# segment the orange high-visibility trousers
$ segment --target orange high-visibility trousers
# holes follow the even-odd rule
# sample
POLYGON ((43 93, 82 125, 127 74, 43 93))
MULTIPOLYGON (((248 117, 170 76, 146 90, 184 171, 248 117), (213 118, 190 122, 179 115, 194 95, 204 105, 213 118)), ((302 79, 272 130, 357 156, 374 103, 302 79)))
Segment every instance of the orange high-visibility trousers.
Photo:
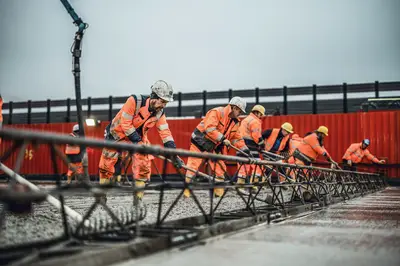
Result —
MULTIPOLYGON (((292 156, 288 159, 288 163, 291 164, 293 164, 301 166, 305 166, 305 163, 301 160, 298 159, 293 156, 292 156)), ((296 171, 294 171, 290 169, 287 170, 287 175, 289 175, 293 181, 296 181, 296 171)), ((303 173, 306 174, 307 170, 308 169, 303 169, 303 173)))
POLYGON ((112 149, 104 148, 103 148, 99 163, 99 171, 100 183, 109 183, 109 181, 114 175, 115 171, 115 167, 117 163, 119 155, 120 155, 118 151, 112 149))
POLYGON ((243 165, 238 164, 238 168, 239 170, 238 174, 238 178, 245 179, 250 176, 249 181, 251 183, 260 181, 262 174, 261 167, 258 165, 243 164, 243 165), (254 181, 253 179, 254 176, 254 181))
MULTIPOLYGON (((224 179, 224 177, 226 170, 226 166, 224 162, 222 161, 213 162, 215 161, 209 161, 209 164, 211 168, 213 174, 215 173, 216 178, 220 178, 224 179)), ((203 159, 194 157, 188 157, 188 160, 186 166, 192 169, 197 170, 198 170, 203 161, 203 159)), ((199 153, 201 152, 192 142, 190 146, 190 151, 199 153)), ((187 170, 186 174, 186 178, 193 178, 195 175, 195 173, 191 171, 187 170)))
MULTIPOLYGON (((135 153, 133 156, 132 164, 132 168, 133 176, 135 180, 140 180, 145 182, 149 180, 151 175, 151 160, 155 158, 152 155, 135 153)), ((100 178, 105 179, 110 179, 114 176, 115 172, 115 167, 117 163, 118 159, 120 155, 118 151, 105 148, 101 156, 99 164, 99 174, 100 178)))
MULTIPOLYGON (((215 181, 216 183, 220 182, 224 182, 225 178, 226 166, 224 162, 223 161, 219 161, 215 162, 210 160, 209 164, 213 175, 215 174, 215 181)), ((203 159, 194 157, 188 157, 188 160, 186 166, 194 170, 198 170, 203 161, 203 159)), ((195 175, 195 173, 191 171, 187 170, 186 173, 185 183, 191 183, 192 179, 195 175)), ((223 195, 225 189, 221 188, 214 188, 214 192, 215 196, 219 197, 223 195)), ((190 151, 192 152, 196 152, 200 153, 201 152, 192 142, 190 146, 190 151)), ((190 191, 187 189, 185 189, 184 194, 185 197, 190 197, 190 191)))
POLYGON ((79 163, 69 163, 68 165, 67 180, 68 180, 67 182, 69 185, 72 180, 72 178, 74 175, 76 179, 78 175, 83 175, 83 166, 82 162, 77 162, 79 163))

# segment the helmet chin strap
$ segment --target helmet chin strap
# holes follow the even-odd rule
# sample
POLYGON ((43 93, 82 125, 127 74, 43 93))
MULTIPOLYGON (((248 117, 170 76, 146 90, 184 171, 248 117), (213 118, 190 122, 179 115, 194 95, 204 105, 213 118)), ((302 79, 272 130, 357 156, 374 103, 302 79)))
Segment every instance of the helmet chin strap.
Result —
POLYGON ((152 100, 153 100, 151 97, 148 109, 149 112, 151 113, 155 111, 155 109, 152 104, 152 100))

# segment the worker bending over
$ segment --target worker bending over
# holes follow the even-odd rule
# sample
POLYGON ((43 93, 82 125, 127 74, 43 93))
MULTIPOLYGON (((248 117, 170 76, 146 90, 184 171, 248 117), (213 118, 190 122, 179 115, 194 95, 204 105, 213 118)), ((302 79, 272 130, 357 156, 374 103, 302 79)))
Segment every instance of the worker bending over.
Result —
MULTIPOLYGON (((318 129, 313 132, 307 133, 306 135, 300 143, 298 143, 297 147, 293 152, 292 156, 288 159, 288 163, 292 164, 301 165, 311 166, 316 159, 319 155, 324 156, 326 160, 333 164, 337 168, 339 168, 338 164, 334 161, 326 150, 324 146, 324 139, 328 134, 328 128, 324 126, 320 126, 318 129)), ((294 181, 295 178, 294 173, 289 174, 294 181)))
POLYGON ((343 158, 344 169, 347 170, 353 171, 357 171, 357 164, 361 162, 365 155, 370 161, 372 161, 373 163, 384 164, 386 160, 380 160, 370 153, 371 152, 367 149, 370 144, 370 140, 369 139, 365 139, 360 143, 354 143, 350 145, 345 154, 344 154, 342 160, 343 158))
POLYGON ((302 138, 297 134, 293 134, 290 139, 289 142, 289 155, 290 157, 297 148, 303 140, 303 138, 302 138))
MULTIPOLYGON (((227 106, 223 107, 217 107, 209 110, 203 119, 194 130, 191 137, 190 151, 195 152, 222 153, 224 146, 228 147, 232 145, 249 154, 250 152, 243 140, 238 130, 239 126, 239 121, 238 117, 241 113, 245 113, 246 103, 244 99, 240 97, 233 97, 227 106)), ((224 182, 225 178, 226 167, 224 161, 219 161, 215 162, 211 162, 210 164, 212 171, 216 174, 215 183, 224 182)), ((201 158, 191 157, 188 158, 187 167, 198 170, 203 161, 201 158)), ((191 183, 195 173, 187 169, 185 179, 185 183, 191 183)), ((215 188, 214 193, 217 197, 222 196, 224 192, 224 188, 215 188)), ((185 189, 184 194, 185 197, 190 197, 190 193, 189 189, 185 189)))
MULTIPOLYGON (((260 151, 264 149, 265 145, 264 140, 261 135, 262 131, 261 127, 262 123, 261 117, 265 115, 265 108, 260 105, 255 105, 252 109, 250 114, 246 118, 240 122, 239 132, 250 151, 251 156, 257 160, 260 160, 260 151)), ((238 164, 239 169, 237 183, 240 184, 245 184, 247 179, 251 183, 256 183, 261 181, 262 171, 259 165, 249 164, 238 164)), ((243 154, 237 151, 237 156, 241 157, 243 154)))
MULTIPOLYGON (((71 183, 73 177, 78 181, 82 180, 83 175, 84 175, 82 159, 83 159, 83 155, 79 145, 73 145, 67 144, 65 149, 65 153, 69 161, 68 165, 67 180, 67 184, 71 183)), ((80 129, 78 124, 75 124, 72 129, 72 133, 70 133, 70 136, 75 138, 79 137, 79 133, 80 129)))
MULTIPOLYGON (((163 110, 167 103, 173 101, 173 90, 172 86, 163 80, 158 80, 151 87, 151 96, 131 95, 111 122, 106 129, 106 140, 117 142, 127 142, 146 145, 150 144, 147 134, 151 128, 156 127, 165 148, 177 148, 168 125, 165 114, 163 110)), ((140 188, 144 187, 146 182, 149 181, 151 174, 151 162, 153 155, 134 153, 132 160, 132 169, 136 187, 140 188)), ((120 152, 114 149, 104 148, 100 159, 99 166, 100 184, 110 183, 110 179, 114 177, 116 164, 121 156, 120 152)), ((174 159, 180 166, 184 163, 178 156, 174 159)), ((135 193, 137 198, 142 199, 143 195, 143 191, 135 193)))
POLYGON ((290 134, 293 133, 293 127, 290 123, 286 122, 281 125, 281 128, 274 128, 265 130, 262 134, 262 137, 265 141, 265 151, 272 153, 277 154, 285 153, 289 151, 289 142, 290 134))

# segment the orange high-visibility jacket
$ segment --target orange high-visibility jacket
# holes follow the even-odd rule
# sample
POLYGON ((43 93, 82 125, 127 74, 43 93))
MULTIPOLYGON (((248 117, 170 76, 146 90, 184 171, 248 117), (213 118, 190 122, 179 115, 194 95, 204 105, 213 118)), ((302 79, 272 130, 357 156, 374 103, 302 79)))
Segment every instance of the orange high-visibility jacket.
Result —
MULTIPOLYGON (((65 153, 71 164, 72 163, 77 163, 82 161, 82 157, 81 150, 79 145, 73 145, 67 144, 65 149, 65 153)), ((75 137, 79 137, 73 133, 70 133, 70 136, 75 137)))
POLYGON ((116 141, 121 140, 126 138, 136 131, 143 139, 147 139, 147 134, 148 130, 155 126, 156 126, 163 143, 167 147, 176 147, 175 143, 169 128, 164 111, 162 110, 156 113, 149 111, 150 98, 147 96, 136 97, 135 95, 131 95, 118 113, 111 122, 110 133, 116 141))
POLYGON ((375 163, 378 163, 379 161, 375 156, 370 153, 368 149, 362 149, 362 143, 354 143, 350 145, 343 157, 343 159, 347 160, 351 160, 353 163, 357 163, 361 162, 364 156, 368 157, 367 158, 375 163))
POLYGON ((303 138, 301 138, 298 134, 294 134, 289 141, 290 141, 289 144, 289 153, 292 154, 293 154, 294 150, 298 149, 297 148, 303 140, 303 138))
MULTIPOLYGON (((265 145, 265 149, 266 151, 270 151, 273 147, 277 139, 279 133, 281 129, 277 128, 273 128, 271 133, 268 137, 265 145)), ((289 134, 282 138, 282 139, 278 149, 276 152, 277 153, 284 150, 289 139, 290 135, 289 134)))
POLYGON ((261 129, 261 120, 257 116, 252 113, 250 113, 245 119, 240 122, 239 130, 239 134, 241 135, 244 140, 245 144, 252 150, 257 149, 258 147, 258 143, 262 142, 261 129))
POLYGON ((234 145, 238 148, 241 149, 245 148, 246 146, 240 133, 238 130, 239 128, 239 120, 235 118, 236 119, 232 119, 228 116, 232 112, 230 104, 225 107, 217 107, 209 110, 204 118, 198 125, 192 135, 192 142, 203 151, 211 151, 226 138, 234 145))
POLYGON ((313 133, 303 138, 303 141, 298 145, 297 149, 304 155, 305 155, 313 161, 318 157, 318 155, 328 156, 329 159, 329 155, 323 146, 321 146, 318 140, 317 133, 313 133))

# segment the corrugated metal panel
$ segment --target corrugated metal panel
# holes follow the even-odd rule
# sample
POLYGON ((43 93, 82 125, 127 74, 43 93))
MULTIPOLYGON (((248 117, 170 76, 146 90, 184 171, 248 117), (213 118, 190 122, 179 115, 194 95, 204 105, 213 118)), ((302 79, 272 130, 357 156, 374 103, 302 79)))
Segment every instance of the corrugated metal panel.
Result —
MULTIPOLYGON (((329 129, 329 135, 326 139, 325 144, 326 148, 334 159, 339 162, 348 146, 353 143, 359 142, 364 138, 369 138, 371 141, 370 151, 378 157, 385 157, 389 159, 387 163, 394 164, 400 164, 400 132, 400 111, 392 111, 390 112, 379 112, 339 114, 300 115, 278 116, 266 117, 263 121, 263 129, 278 127, 283 123, 287 121, 293 124, 295 132, 301 136, 310 131, 317 129, 321 125, 326 125, 329 129)), ((20 172, 23 174, 53 174, 52 165, 50 159, 50 151, 48 147, 40 145, 36 150, 29 144, 27 154, 20 172)), ((190 137, 193 130, 200 121, 199 119, 169 120, 169 126, 176 142, 178 148, 189 149, 190 145, 190 137)), ((15 125, 11 127, 43 131, 49 131, 67 134, 70 132, 74 123, 59 123, 55 124, 15 125)), ((89 173, 95 176, 98 172, 98 164, 102 150, 96 149, 88 149, 89 159, 89 173)), ((107 122, 103 122, 100 127, 95 128, 87 127, 86 132, 87 136, 102 139, 107 122)), ((149 131, 149 141, 154 144, 163 145, 156 129, 149 131)), ((8 141, 0 145, 1 154, 12 145, 8 141)), ((57 164, 61 167, 59 172, 64 173, 67 171, 67 167, 61 163, 61 160, 57 160, 57 164)), ((17 155, 15 153, 6 163, 10 165, 14 164, 17 155)), ((160 159, 155 159, 156 167, 161 171, 162 167, 162 163, 160 159)), ((400 177, 400 169, 395 170, 391 170, 390 175, 400 177)), ((167 174, 174 171, 170 165, 167 174)), ((156 170, 153 166, 153 173, 156 174, 156 170)), ((230 152, 233 156, 236 152, 230 152)), ((65 147, 61 147, 63 151, 65 147)))

